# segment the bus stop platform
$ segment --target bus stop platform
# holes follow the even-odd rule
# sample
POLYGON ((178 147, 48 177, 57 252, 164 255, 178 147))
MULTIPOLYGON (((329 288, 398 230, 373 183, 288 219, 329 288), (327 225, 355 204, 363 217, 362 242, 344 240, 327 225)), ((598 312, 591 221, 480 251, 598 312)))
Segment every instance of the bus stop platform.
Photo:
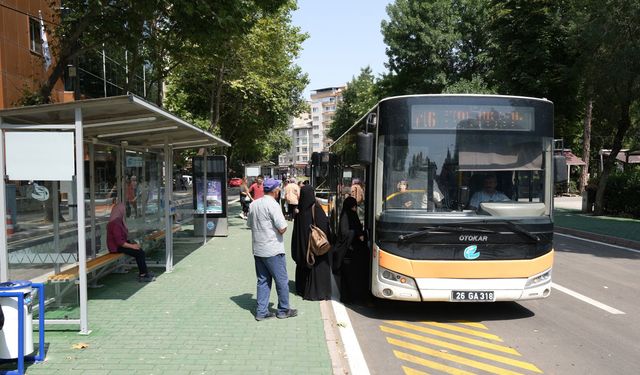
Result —
MULTIPOLYGON (((254 320, 256 281, 251 245, 251 233, 244 220, 239 218, 239 204, 229 204, 229 237, 214 237, 202 247, 202 239, 189 236, 189 230, 174 237, 174 262, 179 265, 170 273, 160 273, 154 283, 138 283, 135 269, 125 274, 111 274, 101 279, 102 288, 89 289, 88 311, 92 324, 92 334, 80 336, 75 327, 46 325, 46 359, 43 363, 27 364, 26 374, 109 374, 279 374, 284 373, 333 374, 320 303, 305 301, 294 294, 290 294, 291 305, 299 311, 298 317, 287 319, 271 319, 259 322, 254 320)), ((289 278, 292 287, 295 267, 287 252, 289 278)), ((293 224, 289 221, 289 227, 285 235, 285 246, 288 253, 293 224)), ((274 285, 270 302, 278 304, 274 285)))

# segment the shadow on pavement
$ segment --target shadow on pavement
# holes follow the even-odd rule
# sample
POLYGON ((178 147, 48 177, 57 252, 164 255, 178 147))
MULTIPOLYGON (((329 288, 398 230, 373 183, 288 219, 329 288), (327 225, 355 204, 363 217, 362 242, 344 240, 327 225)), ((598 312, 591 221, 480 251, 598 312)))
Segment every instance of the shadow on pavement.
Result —
MULTIPOLYGON (((135 294, 149 283, 145 282, 139 282, 137 277, 138 273, 135 267, 124 274, 116 273, 112 273, 100 279, 99 281, 103 286, 99 288, 88 288, 89 299, 98 300, 116 299, 125 300, 129 298, 135 294)), ((155 276, 159 276, 164 272, 157 268, 152 268, 151 271, 157 275, 155 276)))
POLYGON ((535 315, 532 311, 515 302, 473 303, 427 302, 420 303, 375 299, 367 306, 349 304, 345 305, 354 312, 373 319, 384 320, 423 321, 430 321, 446 323, 457 322, 478 322, 498 320, 512 320, 528 318, 535 315))
MULTIPOLYGON (((253 294, 249 293, 245 293, 243 294, 230 297, 231 300, 243 309, 248 311, 254 317, 256 310, 256 304, 257 302, 255 298, 253 298, 253 294)), ((274 303, 270 301, 268 308, 271 312, 273 309, 274 303)))

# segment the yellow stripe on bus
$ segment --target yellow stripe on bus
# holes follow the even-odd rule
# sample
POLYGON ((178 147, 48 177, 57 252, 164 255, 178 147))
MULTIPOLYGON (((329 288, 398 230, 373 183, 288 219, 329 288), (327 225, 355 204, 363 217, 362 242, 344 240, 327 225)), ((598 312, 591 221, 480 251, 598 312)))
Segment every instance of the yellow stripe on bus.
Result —
POLYGON ((420 332, 437 336, 485 348, 517 356, 521 356, 521 354, 512 348, 466 337, 421 326, 400 321, 386 321, 386 323, 420 332))
POLYGON ((394 350, 394 355, 398 358, 412 363, 421 365, 427 367, 453 375, 477 375, 471 372, 455 368, 422 358, 409 354, 400 351, 394 350))
POLYGON ((433 322, 420 322, 423 324, 445 329, 462 333, 495 341, 502 342, 504 341, 498 336, 485 332, 481 332, 474 330, 450 324, 433 322))
POLYGON ((380 329, 384 332, 392 334, 441 347, 482 358, 524 369, 539 373, 543 372, 534 365, 530 363, 509 358, 503 356, 490 353, 439 340, 407 332, 384 326, 380 326, 380 329))
POLYGON ((379 248, 378 261, 381 267, 415 278, 453 278, 468 279, 487 278, 491 279, 508 278, 527 278, 538 274, 552 267, 554 255, 553 250, 546 254, 534 259, 498 260, 471 261, 465 260, 413 260, 393 255, 379 248))
POLYGON ((398 346, 403 348, 412 350, 438 358, 471 367, 498 375, 522 375, 524 374, 480 362, 455 355, 439 351, 422 346, 391 338, 387 338, 387 340, 390 344, 398 346))
POLYGON ((429 375, 428 373, 411 368, 406 366, 402 366, 402 368, 404 372, 405 375, 429 375))

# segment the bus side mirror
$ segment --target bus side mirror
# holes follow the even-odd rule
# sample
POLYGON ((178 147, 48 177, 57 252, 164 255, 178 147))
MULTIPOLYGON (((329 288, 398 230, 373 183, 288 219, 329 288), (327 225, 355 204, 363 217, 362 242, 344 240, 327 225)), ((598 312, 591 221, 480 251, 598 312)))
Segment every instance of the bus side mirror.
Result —
POLYGON ((563 155, 554 155, 553 157, 554 171, 553 176, 554 174, 554 183, 563 183, 568 181, 568 173, 566 159, 563 155))
POLYGON ((357 146, 358 162, 366 165, 371 164, 373 156, 373 133, 366 133, 360 132, 357 136, 357 146))

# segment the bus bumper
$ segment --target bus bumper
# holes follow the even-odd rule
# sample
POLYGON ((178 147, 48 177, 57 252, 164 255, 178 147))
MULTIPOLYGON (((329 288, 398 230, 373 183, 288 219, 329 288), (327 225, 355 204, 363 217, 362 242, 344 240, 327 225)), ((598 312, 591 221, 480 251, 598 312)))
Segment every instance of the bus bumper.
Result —
POLYGON ((400 258, 376 248, 373 256, 379 260, 373 263, 371 291, 374 296, 386 299, 413 301, 427 301, 476 302, 487 301, 486 295, 491 295, 490 301, 514 301, 547 298, 551 291, 551 275, 553 260, 553 251, 535 259, 529 260, 472 262, 468 261, 412 261, 400 258), (456 300, 453 292, 462 292, 468 296, 470 291, 472 296, 480 296, 484 298, 456 300))

